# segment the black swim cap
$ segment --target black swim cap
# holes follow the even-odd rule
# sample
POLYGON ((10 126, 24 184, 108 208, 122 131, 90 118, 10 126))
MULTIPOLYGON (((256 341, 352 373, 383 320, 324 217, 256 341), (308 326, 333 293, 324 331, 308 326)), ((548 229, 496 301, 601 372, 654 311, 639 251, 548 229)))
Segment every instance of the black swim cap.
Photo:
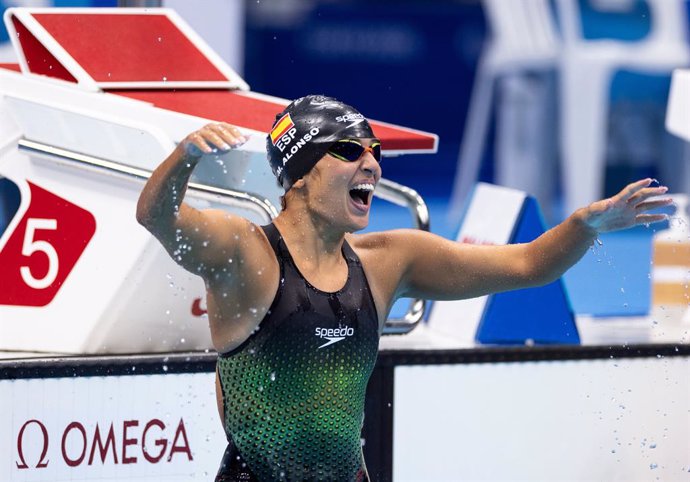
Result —
POLYGON ((266 142, 269 162, 272 170, 286 191, 299 179, 309 172, 318 161, 322 158, 333 143, 344 138, 373 138, 374 134, 367 120, 356 109, 333 98, 319 95, 310 95, 295 100, 277 115, 266 142))

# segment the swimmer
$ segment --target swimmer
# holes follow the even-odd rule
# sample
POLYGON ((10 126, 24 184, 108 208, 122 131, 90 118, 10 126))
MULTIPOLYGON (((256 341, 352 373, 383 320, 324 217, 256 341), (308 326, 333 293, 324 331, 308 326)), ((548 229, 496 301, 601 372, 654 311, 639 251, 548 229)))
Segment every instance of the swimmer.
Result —
POLYGON ((182 201, 193 168, 207 155, 241 145, 247 139, 237 127, 223 123, 212 123, 188 135, 155 171, 144 188, 137 206, 137 218, 181 266, 202 277, 206 285, 209 322, 213 344, 218 353, 216 384, 220 414, 229 443, 216 480, 269 481, 288 480, 369 481, 360 443, 366 386, 376 361, 379 338, 392 305, 400 297, 446 300, 475 297, 495 292, 538 286, 556 280, 586 252, 600 233, 661 221, 666 216, 647 211, 672 203, 669 198, 654 198, 666 192, 666 187, 651 187, 652 179, 636 181, 614 196, 579 209, 566 220, 530 243, 499 246, 480 246, 457 243, 423 231, 408 229, 354 235, 368 225, 373 191, 381 177, 381 145, 364 116, 355 109, 327 96, 308 96, 296 100, 279 113, 266 140, 269 164, 284 190, 282 212, 268 226, 258 226, 241 217, 219 210, 197 210, 182 201))

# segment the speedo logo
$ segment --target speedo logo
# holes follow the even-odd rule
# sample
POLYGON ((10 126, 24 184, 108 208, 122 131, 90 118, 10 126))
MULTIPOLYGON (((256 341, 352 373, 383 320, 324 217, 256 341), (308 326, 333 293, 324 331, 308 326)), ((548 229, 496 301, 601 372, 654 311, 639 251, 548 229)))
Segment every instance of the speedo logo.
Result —
POLYGON ((354 329, 350 327, 346 326, 345 327, 335 328, 315 328, 315 335, 320 338, 328 340, 327 342, 322 345, 318 347, 320 349, 333 344, 341 341, 346 338, 354 335, 354 329))
POLYGON ((339 116, 335 118, 336 122, 347 122, 357 120, 364 119, 364 116, 360 113, 351 113, 341 116, 339 116))
POLYGON ((365 121, 364 116, 360 113, 353 113, 340 116, 336 117, 336 122, 352 122, 345 127, 346 130, 357 125, 365 121))

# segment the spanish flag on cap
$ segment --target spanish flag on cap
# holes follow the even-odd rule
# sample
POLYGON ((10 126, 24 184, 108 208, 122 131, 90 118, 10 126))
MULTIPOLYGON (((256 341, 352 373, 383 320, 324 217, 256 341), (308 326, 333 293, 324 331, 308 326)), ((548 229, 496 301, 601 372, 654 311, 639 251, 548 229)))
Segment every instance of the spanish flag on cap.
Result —
POLYGON ((271 140, 274 146, 276 144, 277 140, 292 128, 295 126, 291 118, 289 113, 283 116, 276 124, 272 131, 270 133, 271 140))

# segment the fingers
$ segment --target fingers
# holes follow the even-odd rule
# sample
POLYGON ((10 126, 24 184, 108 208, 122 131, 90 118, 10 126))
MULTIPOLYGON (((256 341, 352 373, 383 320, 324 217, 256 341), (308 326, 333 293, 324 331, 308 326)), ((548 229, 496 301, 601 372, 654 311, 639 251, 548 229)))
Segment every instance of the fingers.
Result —
POLYGON ((247 136, 244 136, 238 128, 228 123, 217 123, 215 124, 209 124, 207 127, 215 133, 226 145, 235 147, 247 142, 247 136))
POLYGON ((643 188, 639 190, 625 201, 632 204, 643 201, 651 197, 660 195, 665 194, 668 190, 668 186, 658 186, 656 187, 651 187, 643 188))
POLYGON ((667 206, 673 204, 673 200, 670 198, 666 198, 662 199, 657 199, 649 201, 641 202, 634 207, 639 212, 647 211, 667 206))
POLYGON ((203 154, 212 152, 212 149, 209 145, 199 133, 195 132, 186 137, 182 143, 188 153, 194 156, 199 156, 203 154))
POLYGON ((217 123, 209 124, 187 136, 184 142, 191 148, 190 153, 195 154, 193 147, 196 148, 201 152, 206 154, 214 152, 216 150, 227 151, 234 147, 238 147, 247 141, 247 136, 243 135, 239 129, 233 125, 221 122, 217 123))
POLYGON ((651 178, 647 178, 635 182, 628 185, 618 194, 623 200, 627 201, 633 196, 641 190, 651 185, 653 181, 651 178))
POLYGON ((649 224, 668 220, 668 214, 640 214, 635 217, 636 224, 649 224))

